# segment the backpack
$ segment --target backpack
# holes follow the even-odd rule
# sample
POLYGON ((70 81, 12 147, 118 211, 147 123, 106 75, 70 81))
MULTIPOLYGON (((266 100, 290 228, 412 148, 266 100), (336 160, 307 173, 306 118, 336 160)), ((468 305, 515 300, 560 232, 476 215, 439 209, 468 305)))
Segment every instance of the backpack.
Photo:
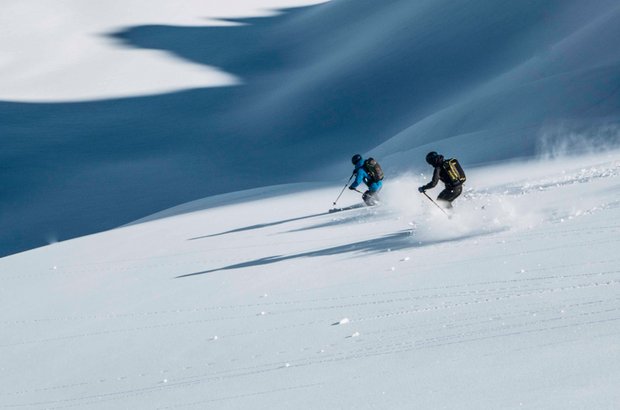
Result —
POLYGON ((380 165, 374 158, 370 157, 364 161, 363 167, 366 172, 373 181, 373 182, 377 182, 383 180, 384 174, 380 165))
POLYGON ((464 172, 462 168, 457 159, 452 158, 444 161, 442 166, 446 173, 449 179, 449 185, 456 186, 460 185, 466 181, 466 177, 464 172))

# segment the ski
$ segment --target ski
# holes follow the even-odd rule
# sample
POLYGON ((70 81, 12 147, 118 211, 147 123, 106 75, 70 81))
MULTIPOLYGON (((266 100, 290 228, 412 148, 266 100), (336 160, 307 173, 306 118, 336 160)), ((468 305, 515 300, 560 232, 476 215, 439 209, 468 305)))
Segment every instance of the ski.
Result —
POLYGON ((359 204, 357 204, 345 207, 336 208, 332 208, 327 212, 332 213, 344 211, 368 207, 370 207, 362 203, 359 204))

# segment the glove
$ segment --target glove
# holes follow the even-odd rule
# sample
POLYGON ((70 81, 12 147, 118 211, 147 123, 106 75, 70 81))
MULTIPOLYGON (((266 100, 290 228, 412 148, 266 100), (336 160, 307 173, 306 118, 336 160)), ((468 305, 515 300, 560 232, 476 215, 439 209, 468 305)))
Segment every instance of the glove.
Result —
POLYGON ((352 186, 349 186, 349 190, 355 190, 356 188, 352 186))
POLYGON ((425 188, 424 186, 420 187, 419 186, 418 190, 420 193, 424 193, 426 189, 425 188))

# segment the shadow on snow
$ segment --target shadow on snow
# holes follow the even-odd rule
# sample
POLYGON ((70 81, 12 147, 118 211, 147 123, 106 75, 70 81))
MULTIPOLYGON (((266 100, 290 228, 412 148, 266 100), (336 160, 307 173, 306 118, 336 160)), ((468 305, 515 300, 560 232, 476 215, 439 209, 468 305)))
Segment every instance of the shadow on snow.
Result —
POLYGON ((405 230, 377 238, 370 239, 357 242, 314 251, 305 252, 289 255, 275 255, 213 269, 181 275, 176 277, 177 279, 207 274, 221 271, 238 269, 268 265, 284 261, 310 257, 317 257, 339 255, 350 253, 365 254, 376 254, 388 251, 396 251, 406 249, 426 247, 442 243, 456 242, 474 237, 493 234, 506 229, 499 230, 471 233, 460 235, 455 237, 422 241, 414 237, 411 230, 405 230))
POLYGON ((322 213, 314 214, 310 215, 272 222, 260 224, 244 227, 233 229, 231 230, 213 234, 190 238, 187 240, 196 240, 214 237, 230 234, 265 228, 279 225, 283 224, 312 218, 320 216, 328 215, 330 212, 324 212, 322 213))
MULTIPOLYGON (((222 232, 206 235, 190 238, 187 240, 196 240, 243 232, 276 226, 291 222, 294 222, 324 216, 333 215, 334 219, 328 222, 313 225, 297 229, 287 231, 284 233, 291 233, 298 232, 345 224, 355 221, 360 221, 360 218, 366 216, 366 214, 357 212, 352 214, 343 215, 339 212, 363 209, 368 210, 372 209, 363 204, 357 204, 343 208, 339 208, 343 211, 335 212, 325 212, 287 219, 237 228, 222 232)), ((367 216, 375 216, 375 212, 371 214, 367 216)))

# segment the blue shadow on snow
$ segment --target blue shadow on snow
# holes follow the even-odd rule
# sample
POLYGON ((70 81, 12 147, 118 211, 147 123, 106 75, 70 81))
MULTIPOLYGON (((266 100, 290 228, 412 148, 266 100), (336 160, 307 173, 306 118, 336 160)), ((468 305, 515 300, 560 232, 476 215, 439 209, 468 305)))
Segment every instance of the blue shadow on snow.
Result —
POLYGON ((426 247, 442 243, 456 242, 478 236, 490 235, 502 230, 466 234, 455 237, 444 239, 439 239, 421 242, 413 237, 411 230, 404 230, 378 238, 369 239, 349 244, 313 251, 306 252, 290 255, 282 255, 270 256, 245 262, 230 265, 219 268, 181 275, 176 277, 177 279, 207 274, 221 271, 238 269, 268 265, 283 261, 309 257, 315 257, 339 255, 348 253, 369 254, 377 254, 388 250, 395 251, 406 249, 426 247))

